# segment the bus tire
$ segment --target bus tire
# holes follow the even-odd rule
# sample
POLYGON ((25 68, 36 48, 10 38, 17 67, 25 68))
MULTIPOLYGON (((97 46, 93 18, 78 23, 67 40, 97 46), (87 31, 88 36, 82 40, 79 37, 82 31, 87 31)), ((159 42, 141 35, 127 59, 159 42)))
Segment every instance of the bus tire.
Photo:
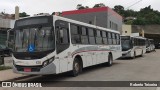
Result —
POLYGON ((78 76, 82 71, 82 66, 80 60, 77 58, 75 58, 73 62, 73 68, 71 72, 71 75, 74 77, 78 76))
POLYGON ((143 57, 143 49, 140 56, 143 57))
POLYGON ((133 59, 135 59, 136 55, 136 52, 134 50, 134 54, 132 58, 133 59))
POLYGON ((108 62, 106 63, 108 67, 112 66, 113 62, 113 59, 112 54, 109 54, 108 57, 108 62))

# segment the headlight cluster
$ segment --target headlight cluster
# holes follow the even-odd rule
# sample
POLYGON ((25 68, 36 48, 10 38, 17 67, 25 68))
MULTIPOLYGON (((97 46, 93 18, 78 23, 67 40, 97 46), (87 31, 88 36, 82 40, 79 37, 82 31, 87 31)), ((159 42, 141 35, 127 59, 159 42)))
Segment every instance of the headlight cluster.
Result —
POLYGON ((126 55, 128 54, 131 53, 131 50, 128 50, 127 53, 124 54, 126 55))
POLYGON ((43 67, 44 67, 53 62, 55 58, 56 57, 53 57, 43 62, 43 67))

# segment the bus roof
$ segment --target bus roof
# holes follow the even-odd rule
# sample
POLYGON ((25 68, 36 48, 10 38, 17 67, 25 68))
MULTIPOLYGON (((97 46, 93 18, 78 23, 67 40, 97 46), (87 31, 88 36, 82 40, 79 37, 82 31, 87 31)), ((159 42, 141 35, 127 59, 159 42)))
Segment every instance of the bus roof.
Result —
POLYGON ((77 24, 89 27, 99 29, 106 31, 117 33, 121 33, 118 31, 109 29, 97 26, 90 24, 78 21, 66 18, 65 17, 57 16, 53 15, 55 16, 53 16, 55 20, 63 20, 68 22, 77 24))
MULTIPOLYGON (((90 24, 78 21, 71 19, 69 19, 64 17, 53 15, 54 20, 53 18, 54 22, 56 20, 63 20, 68 22, 77 24, 89 27, 98 29, 102 30, 116 33, 120 34, 120 32, 118 31, 105 28, 97 26, 90 24)), ((36 16, 26 17, 18 19, 19 20, 31 18, 38 17, 49 16, 53 16, 51 15, 39 15, 41 16, 36 16)))

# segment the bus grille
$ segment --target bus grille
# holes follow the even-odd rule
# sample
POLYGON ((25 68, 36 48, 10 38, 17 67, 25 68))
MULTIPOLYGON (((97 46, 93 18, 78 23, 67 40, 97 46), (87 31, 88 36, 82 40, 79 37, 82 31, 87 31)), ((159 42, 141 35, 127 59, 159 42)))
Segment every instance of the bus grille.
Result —
POLYGON ((31 72, 39 72, 42 67, 43 66, 22 66, 16 65, 17 70, 20 71, 24 71, 24 68, 31 68, 31 72))

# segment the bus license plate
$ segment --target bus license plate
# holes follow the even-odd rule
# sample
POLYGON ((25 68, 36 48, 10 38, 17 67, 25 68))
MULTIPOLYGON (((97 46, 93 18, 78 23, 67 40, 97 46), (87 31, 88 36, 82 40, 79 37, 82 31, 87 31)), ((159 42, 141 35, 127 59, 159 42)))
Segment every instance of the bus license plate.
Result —
POLYGON ((24 72, 31 72, 31 68, 24 68, 24 72))

